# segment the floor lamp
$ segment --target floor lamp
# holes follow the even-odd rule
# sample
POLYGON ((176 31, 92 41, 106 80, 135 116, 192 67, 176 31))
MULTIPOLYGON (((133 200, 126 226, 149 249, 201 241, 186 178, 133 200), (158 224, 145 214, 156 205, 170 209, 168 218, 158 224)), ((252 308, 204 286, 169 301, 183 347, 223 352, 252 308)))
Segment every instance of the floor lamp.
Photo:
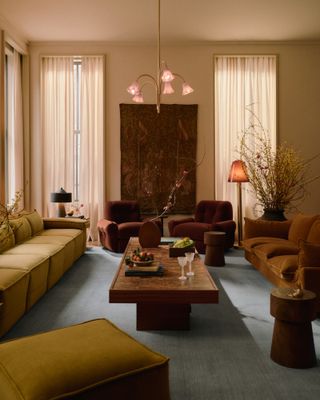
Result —
POLYGON ((248 182, 245 163, 241 160, 236 160, 232 162, 228 179, 228 182, 236 182, 238 187, 238 195, 237 214, 238 224, 237 222, 238 234, 238 247, 241 247, 241 244, 243 236, 243 232, 242 211, 242 189, 241 184, 247 182, 248 182))

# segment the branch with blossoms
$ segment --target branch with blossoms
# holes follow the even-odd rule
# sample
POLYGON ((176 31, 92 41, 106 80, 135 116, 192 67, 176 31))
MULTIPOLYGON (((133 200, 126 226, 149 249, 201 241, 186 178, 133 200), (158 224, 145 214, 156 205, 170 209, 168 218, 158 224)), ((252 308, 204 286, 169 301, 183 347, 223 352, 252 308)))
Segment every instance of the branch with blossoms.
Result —
POLYGON ((271 141, 260 120, 250 109, 246 108, 251 114, 253 122, 244 131, 240 139, 240 158, 245 163, 247 176, 252 190, 256 197, 257 205, 261 206, 265 209, 284 210, 293 210, 304 199, 307 193, 307 185, 320 178, 320 175, 309 177, 311 162, 320 156, 320 152, 310 159, 305 160, 301 157, 300 153, 286 143, 281 143, 273 148, 271 141))
POLYGON ((195 164, 195 166, 189 170, 183 170, 182 175, 177 179, 176 180, 170 191, 167 201, 166 205, 163 207, 163 211, 158 215, 152 218, 151 221, 153 221, 166 215, 173 209, 176 203, 177 195, 178 190, 180 189, 184 181, 189 174, 193 171, 203 162, 205 155, 205 153, 199 163, 195 164))
POLYGON ((21 200, 23 195, 23 191, 22 190, 15 192, 15 196, 12 200, 11 204, 5 205, 1 203, 0 204, 0 239, 1 243, 6 243, 7 239, 8 241, 11 233, 10 227, 9 220, 18 216, 22 209, 20 209, 19 204, 21 200))

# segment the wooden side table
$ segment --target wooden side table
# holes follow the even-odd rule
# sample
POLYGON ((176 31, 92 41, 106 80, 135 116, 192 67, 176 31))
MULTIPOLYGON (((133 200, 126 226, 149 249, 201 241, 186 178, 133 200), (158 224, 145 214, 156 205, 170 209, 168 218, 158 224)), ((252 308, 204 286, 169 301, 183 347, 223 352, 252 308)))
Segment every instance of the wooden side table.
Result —
POLYGON ((224 252, 225 248, 226 233, 219 231, 210 231, 204 233, 204 244, 206 245, 205 260, 205 264, 211 266, 224 266, 225 264, 224 252))
POLYGON ((297 298, 290 296, 292 289, 288 288, 276 288, 272 290, 270 297, 270 313, 275 319, 271 351, 271 359, 277 363, 284 366, 294 368, 309 368, 315 366, 317 362, 315 352, 312 328, 311 321, 316 318, 316 294, 307 290, 303 290, 303 297, 297 298))

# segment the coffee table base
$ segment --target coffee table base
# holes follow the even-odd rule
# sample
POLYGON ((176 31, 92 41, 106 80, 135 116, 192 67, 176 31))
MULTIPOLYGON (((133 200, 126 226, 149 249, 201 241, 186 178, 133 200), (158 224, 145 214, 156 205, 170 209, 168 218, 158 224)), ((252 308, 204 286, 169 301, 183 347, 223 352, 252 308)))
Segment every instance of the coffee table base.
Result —
POLYGON ((189 316, 191 309, 191 304, 171 304, 149 303, 137 303, 137 330, 190 330, 189 316))

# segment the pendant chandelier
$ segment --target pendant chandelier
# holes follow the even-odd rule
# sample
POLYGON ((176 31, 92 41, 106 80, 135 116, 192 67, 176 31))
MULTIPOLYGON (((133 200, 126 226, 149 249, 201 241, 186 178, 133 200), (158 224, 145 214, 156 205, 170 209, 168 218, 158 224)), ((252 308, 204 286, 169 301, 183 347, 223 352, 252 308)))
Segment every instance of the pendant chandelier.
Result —
POLYGON ((174 90, 171 83, 176 77, 182 80, 182 95, 186 95, 191 93, 195 90, 188 84, 180 74, 175 73, 171 72, 167 65, 165 61, 161 61, 160 31, 161 14, 160 5, 160 0, 158 0, 158 28, 157 51, 157 74, 156 78, 151 75, 146 73, 139 75, 135 81, 126 89, 133 96, 132 100, 137 103, 144 103, 142 88, 149 83, 153 84, 156 90, 156 104, 157 112, 160 113, 160 109, 161 95, 171 94, 174 93, 174 90))

